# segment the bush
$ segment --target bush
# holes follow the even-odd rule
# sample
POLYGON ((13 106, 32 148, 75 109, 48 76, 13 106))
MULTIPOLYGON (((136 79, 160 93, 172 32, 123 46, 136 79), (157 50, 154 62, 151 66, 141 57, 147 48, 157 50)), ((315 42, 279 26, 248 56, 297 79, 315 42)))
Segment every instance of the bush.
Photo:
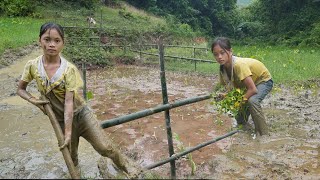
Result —
POLYGON ((119 0, 102 0, 101 2, 105 5, 111 7, 120 7, 120 3, 119 0))
POLYGON ((107 54, 105 51, 101 50, 97 47, 85 47, 69 46, 71 47, 66 47, 63 53, 68 59, 76 64, 78 64, 84 62, 94 65, 105 66, 111 65, 110 58, 109 60, 107 54))
POLYGON ((310 32, 310 36, 309 36, 303 40, 302 39, 302 43, 299 45, 314 46, 319 47, 320 45, 320 23, 315 23, 311 31, 310 32))
POLYGON ((35 4, 30 0, 3 0, 1 1, 0 2, 0 12, 2 15, 11 16, 9 17, 22 16, 27 16, 32 14, 33 12, 34 14, 35 4))
POLYGON ((84 7, 88 9, 90 9, 94 8, 95 3, 99 2, 97 1, 99 0, 74 0, 70 2, 73 2, 77 3, 81 6, 79 7, 84 7))
POLYGON ((110 57, 113 63, 114 62, 122 64, 131 65, 132 65, 136 63, 136 59, 134 58, 133 54, 122 54, 124 53, 117 55, 113 55, 110 57))

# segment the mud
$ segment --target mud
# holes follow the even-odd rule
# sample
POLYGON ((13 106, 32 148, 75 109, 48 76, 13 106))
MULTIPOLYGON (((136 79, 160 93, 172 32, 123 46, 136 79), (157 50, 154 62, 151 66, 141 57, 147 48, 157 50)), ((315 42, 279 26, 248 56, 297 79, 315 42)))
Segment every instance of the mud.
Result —
MULTIPOLYGON (((177 178, 245 179, 318 179, 320 174, 319 162, 320 158, 319 151, 320 134, 319 127, 319 92, 317 88, 309 89, 298 89, 278 85, 264 101, 263 105, 270 130, 270 136, 252 138, 252 120, 247 130, 191 153, 197 168, 196 173, 192 176, 188 158, 184 157, 176 161, 177 173, 177 178)), ((27 60, 35 57, 41 54, 41 50, 37 49, 24 56, 10 66, 0 69, 1 92, 0 101, 1 123, 0 130, 0 178, 69 178, 68 172, 48 118, 35 107, 16 96, 15 92, 18 79, 27 60)), ((95 111, 99 120, 105 120, 153 107, 162 103, 160 80, 160 72, 155 68, 151 68, 120 65, 114 68, 90 70, 87 74, 88 90, 93 92, 94 96, 88 103, 95 111)), ((105 130, 119 146, 121 150, 142 166, 151 164, 168 157, 168 151, 165 121, 163 113, 158 113, 153 115, 109 128, 105 130)), ((175 152, 180 152, 177 145, 182 143, 185 148, 194 146, 227 133, 232 129, 233 120, 227 116, 222 116, 222 121, 218 121, 214 107, 210 103, 210 99, 170 110, 172 126, 172 131, 180 136, 180 140, 174 137, 175 152)), ((216 75, 204 76, 194 73, 184 74, 180 73, 166 72, 168 87, 169 102, 210 93, 213 84, 216 80, 216 75)), ((102 178, 96 165, 101 156, 85 141, 80 139, 79 155, 82 177, 87 178, 102 178)), ((151 171, 166 178, 170 178, 170 165, 166 164, 151 171)), ((28 88, 34 95, 38 95, 35 85, 28 88)))
POLYGON ((20 60, 21 57, 25 56, 30 53, 36 48, 38 47, 38 45, 37 43, 33 43, 33 44, 21 48, 11 49, 6 49, 2 55, 1 54, 0 61, 0 69, 12 64, 13 63, 18 60, 20 60))

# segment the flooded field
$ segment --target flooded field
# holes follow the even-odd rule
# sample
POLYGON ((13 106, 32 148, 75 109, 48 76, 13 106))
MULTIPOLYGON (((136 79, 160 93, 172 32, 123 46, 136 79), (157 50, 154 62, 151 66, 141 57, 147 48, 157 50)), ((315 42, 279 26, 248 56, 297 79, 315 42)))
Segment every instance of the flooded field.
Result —
MULTIPOLYGON (((176 161, 177 173, 178 178, 244 179, 319 179, 320 173, 319 161, 320 157, 319 153, 320 133, 319 124, 320 118, 319 90, 315 89, 308 90, 304 89, 298 90, 286 87, 278 86, 279 88, 268 95, 263 104, 270 130, 270 136, 252 138, 250 128, 223 140, 205 147, 192 153, 192 159, 198 168, 192 176, 189 161, 184 157, 176 161)), ((70 178, 51 125, 48 118, 35 107, 15 95, 16 84, 23 67, 27 60, 35 57, 42 52, 37 50, 8 67, 0 69, 0 112, 1 116, 0 127, 0 178, 70 178)), ((113 68, 90 70, 87 74, 88 91, 93 92, 94 96, 88 103, 95 112, 99 120, 106 120, 156 106, 162 104, 162 100, 159 69, 131 66, 118 66, 113 68)), ((164 112, 105 129, 105 131, 123 152, 132 158, 142 166, 152 164, 168 157, 167 139, 164 112)), ((175 151, 180 153, 179 144, 186 148, 194 146, 222 135, 232 130, 232 119, 226 116, 222 117, 223 123, 217 121, 216 112, 208 100, 180 107, 170 110, 175 151)), ((216 80, 216 75, 204 76, 193 73, 184 74, 182 73, 166 72, 169 102, 207 94, 211 92, 212 87, 216 80)), ((101 157, 85 140, 80 139, 79 155, 82 177, 87 178, 102 178, 96 163, 101 157)), ((165 178, 170 178, 170 165, 166 164, 151 171, 165 178)), ((31 86, 28 90, 38 96, 36 88, 31 86)))

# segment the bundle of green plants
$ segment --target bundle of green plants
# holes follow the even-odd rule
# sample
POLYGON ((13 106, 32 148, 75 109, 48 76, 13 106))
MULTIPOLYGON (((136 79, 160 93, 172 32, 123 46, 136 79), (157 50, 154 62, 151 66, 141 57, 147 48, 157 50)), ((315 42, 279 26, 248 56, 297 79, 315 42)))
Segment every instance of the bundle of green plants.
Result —
MULTIPOLYGON (((217 108, 218 116, 219 119, 216 122, 223 123, 219 117, 220 115, 224 114, 228 114, 234 117, 241 115, 245 117, 246 116, 246 112, 248 107, 246 102, 244 99, 245 89, 235 88, 232 89, 232 90, 226 93, 222 93, 226 91, 222 90, 219 90, 212 93, 213 101, 210 103, 213 105, 217 108)), ((243 119, 248 119, 246 118, 245 118, 243 119)))

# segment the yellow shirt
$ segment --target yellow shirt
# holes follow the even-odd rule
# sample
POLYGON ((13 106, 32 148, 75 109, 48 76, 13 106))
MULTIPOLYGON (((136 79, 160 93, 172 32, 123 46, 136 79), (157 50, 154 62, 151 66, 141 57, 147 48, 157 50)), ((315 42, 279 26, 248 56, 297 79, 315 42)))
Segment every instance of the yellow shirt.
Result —
POLYGON ((80 73, 74 64, 70 63, 61 56, 61 64, 57 71, 51 79, 49 79, 44 69, 42 58, 42 56, 40 56, 35 59, 28 61, 24 68, 24 70, 21 79, 26 82, 30 82, 35 79, 38 89, 41 94, 46 96, 50 101, 54 111, 57 116, 57 110, 59 115, 63 116, 65 96, 66 91, 70 91, 74 92, 74 112, 79 112, 86 103, 82 97, 82 93, 83 83, 80 73))
MULTIPOLYGON (((233 56, 233 65, 232 69, 233 69, 231 80, 232 85, 235 87, 241 87, 239 88, 245 87, 241 80, 243 80, 247 77, 251 76, 252 79, 256 86, 262 82, 266 82, 272 78, 270 73, 263 63, 255 59, 249 58, 244 58, 233 56)), ((220 73, 220 76, 222 84, 228 84, 227 82, 231 81, 227 78, 225 71, 222 73, 220 73)))

